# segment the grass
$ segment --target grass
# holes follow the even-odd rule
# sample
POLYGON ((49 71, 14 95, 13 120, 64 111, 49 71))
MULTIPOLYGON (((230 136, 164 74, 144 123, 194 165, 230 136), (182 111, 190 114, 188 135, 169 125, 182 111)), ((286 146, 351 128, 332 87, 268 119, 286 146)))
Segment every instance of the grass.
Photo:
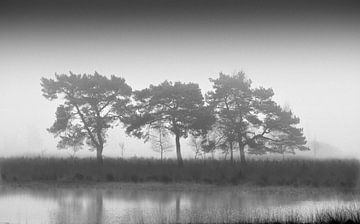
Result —
POLYGON ((360 168, 360 163, 356 160, 308 160, 304 159, 274 160, 249 160, 246 166, 242 166, 240 163, 230 164, 229 162, 221 160, 185 160, 183 169, 178 167, 175 160, 166 160, 161 164, 159 160, 149 159, 113 159, 109 158, 104 160, 104 165, 100 173, 95 159, 44 158, 40 157, 35 158, 19 157, 15 158, 1 159, 0 162, 2 179, 9 182, 28 181, 103 181, 110 182, 114 181, 127 182, 161 182, 165 183, 176 182, 189 182, 213 184, 252 184, 260 186, 280 186, 343 187, 348 188, 356 186, 360 168))
POLYGON ((177 223, 200 224, 206 223, 219 224, 249 224, 256 223, 263 224, 267 223, 272 224, 314 224, 312 223, 321 224, 343 224, 360 223, 360 212, 357 207, 352 209, 346 208, 340 208, 335 210, 327 211, 315 211, 312 215, 307 217, 295 211, 290 214, 284 214, 280 215, 271 213, 267 214, 267 216, 255 215, 253 217, 247 218, 237 221, 226 220, 210 221, 208 217, 203 220, 203 217, 198 218, 194 217, 189 217, 191 221, 177 221, 169 219, 165 217, 158 217, 151 221, 147 217, 138 216, 134 223, 177 223), (162 220, 164 221, 157 221, 162 220))
POLYGON ((283 224, 308 224, 312 223, 325 224, 343 224, 360 223, 360 212, 358 208, 348 209, 350 208, 340 208, 330 211, 314 212, 313 216, 307 217, 303 217, 299 214, 294 213, 294 214, 287 215, 283 218, 273 217, 259 218, 261 217, 254 217, 249 220, 240 221, 234 223, 241 224, 260 223, 283 224))

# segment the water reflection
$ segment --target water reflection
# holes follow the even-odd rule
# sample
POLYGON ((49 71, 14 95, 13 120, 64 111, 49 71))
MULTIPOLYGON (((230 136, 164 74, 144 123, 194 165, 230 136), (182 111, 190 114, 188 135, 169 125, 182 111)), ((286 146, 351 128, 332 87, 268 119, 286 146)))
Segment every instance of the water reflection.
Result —
POLYGON ((70 193, 53 199, 57 202, 57 208, 50 212, 49 221, 57 224, 72 223, 94 223, 98 224, 103 223, 103 196, 101 192, 97 191, 92 194, 85 194, 81 192, 70 193))
POLYGON ((110 223, 175 223, 198 222, 229 222, 242 219, 248 220, 255 216, 259 218, 273 216, 283 218, 295 212, 301 216, 311 216, 313 212, 328 209, 335 209, 342 206, 358 206, 359 196, 351 192, 346 193, 318 190, 313 192, 307 189, 300 190, 278 189, 250 189, 235 187, 221 187, 209 189, 200 187, 196 190, 170 190, 165 187, 156 190, 144 188, 139 189, 135 186, 116 189, 104 187, 44 187, 40 188, 28 187, 20 187, 12 188, 0 186, 0 222, 21 223, 52 223, 56 224, 73 223, 95 224, 110 223))
POLYGON ((176 220, 175 218, 176 222, 176 223, 180 223, 180 196, 178 195, 176 195, 176 220))

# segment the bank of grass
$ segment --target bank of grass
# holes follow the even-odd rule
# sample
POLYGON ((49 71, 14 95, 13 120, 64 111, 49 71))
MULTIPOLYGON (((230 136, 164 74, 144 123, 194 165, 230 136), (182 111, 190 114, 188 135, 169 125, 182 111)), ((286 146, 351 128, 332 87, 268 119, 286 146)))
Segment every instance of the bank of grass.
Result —
POLYGON ((338 209, 326 211, 316 211, 310 216, 304 216, 300 213, 294 212, 290 214, 284 214, 280 215, 275 213, 271 213, 267 214, 268 216, 255 215, 252 217, 237 221, 228 220, 232 218, 224 217, 224 220, 213 221, 208 218, 200 217, 187 217, 188 221, 174 220, 164 217, 158 217, 153 219, 155 220, 150 220, 146 217, 138 216, 131 222, 141 224, 148 223, 176 223, 199 224, 241 224, 305 224, 347 224, 360 223, 360 211, 356 208, 338 208, 338 209))
MULTIPOLYGON (((267 217, 257 217, 255 216, 247 220, 238 221, 232 222, 216 222, 223 224, 229 223, 234 224, 250 224, 254 223, 265 224, 265 223, 270 224, 347 224, 360 223, 360 211, 356 208, 348 209, 350 208, 340 208, 338 209, 329 211, 315 212, 312 216, 308 217, 302 217, 302 215, 296 213, 290 214, 286 214, 281 218, 274 214, 267 217)), ((204 223, 202 222, 198 222, 194 221, 189 223, 204 223)))
MULTIPOLYGON (((359 209, 354 207, 355 208, 339 208, 334 210, 324 211, 320 211, 315 212, 309 217, 303 217, 295 212, 292 214, 285 214, 281 219, 275 215, 267 217, 257 217, 255 216, 250 219, 236 222, 230 222, 228 223, 243 224, 259 223, 262 224, 266 223, 271 224, 347 224, 360 223, 360 213, 359 209)), ((220 222, 223 223, 225 222, 220 222)))
POLYGON ((318 224, 347 224, 360 223, 360 211, 357 209, 340 208, 335 210, 330 211, 316 212, 310 217, 304 217, 301 215, 296 213, 290 214, 286 214, 281 218, 274 214, 267 217, 263 217, 255 216, 246 220, 236 221, 232 222, 232 221, 211 222, 193 221, 188 223, 190 224, 211 223, 216 224, 214 223, 223 224, 251 224, 255 223, 262 224, 318 224))
POLYGON ((166 183, 175 182, 189 182, 213 184, 252 184, 262 186, 307 186, 318 187, 322 186, 331 187, 355 187, 357 183, 360 167, 360 163, 356 160, 313 160, 299 159, 277 160, 248 160, 246 167, 239 163, 231 164, 230 162, 221 160, 184 160, 184 167, 179 168, 175 160, 165 160, 162 164, 159 160, 134 158, 132 159, 105 159, 100 173, 95 159, 86 158, 82 159, 56 158, 32 158, 22 157, 20 158, 12 158, 2 159, 0 163, 2 180, 10 182, 39 181, 106 181, 110 182, 114 181, 121 182, 162 182, 166 183))

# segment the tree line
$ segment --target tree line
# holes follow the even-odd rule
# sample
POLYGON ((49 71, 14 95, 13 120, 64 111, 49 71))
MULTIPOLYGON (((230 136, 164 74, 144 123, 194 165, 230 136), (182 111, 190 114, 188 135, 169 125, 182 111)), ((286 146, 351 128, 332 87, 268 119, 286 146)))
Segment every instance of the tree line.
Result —
MULTIPOLYGON (((57 148, 81 148, 86 145, 91 150, 96 151, 99 165, 103 163, 102 153, 106 142, 107 132, 110 128, 122 124, 128 135, 147 140, 151 137, 151 130, 157 130, 160 138, 166 133, 174 136, 178 166, 183 166, 180 139, 192 136, 198 143, 197 148, 205 152, 210 152, 216 150, 222 150, 230 153, 230 161, 234 161, 234 150, 239 151, 241 162, 246 163, 245 152, 259 155, 269 153, 295 153, 295 150, 308 150, 302 128, 297 127, 301 120, 287 107, 282 107, 273 100, 274 93, 271 88, 260 87, 256 88, 252 86, 252 81, 242 72, 231 75, 220 73, 216 79, 209 79, 212 84, 212 90, 203 95, 198 84, 165 81, 157 85, 151 85, 147 88, 140 90, 133 90, 126 82, 124 78, 115 76, 107 77, 96 72, 92 74, 75 74, 71 72, 67 74, 55 74, 55 78, 42 78, 41 83, 43 96, 49 100, 61 99, 61 104, 57 107, 55 123, 47 130, 59 139, 57 148)), ((161 145, 161 150, 166 150, 167 146, 161 145)))

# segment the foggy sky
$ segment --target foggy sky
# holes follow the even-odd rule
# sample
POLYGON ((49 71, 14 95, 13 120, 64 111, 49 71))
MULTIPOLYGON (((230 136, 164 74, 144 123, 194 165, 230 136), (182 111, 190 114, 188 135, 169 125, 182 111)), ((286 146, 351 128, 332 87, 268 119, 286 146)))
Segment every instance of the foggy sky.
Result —
MULTIPOLYGON (((151 84, 157 84, 165 80, 199 83, 204 93, 212 88, 208 78, 215 78, 219 72, 231 73, 243 70, 255 84, 274 88, 276 101, 282 105, 288 103, 299 118, 309 140, 313 138, 340 148, 344 153, 359 156, 360 122, 359 113, 360 55, 360 8, 356 1, 163 1, 109 1, 93 3, 83 1, 0 1, 0 125, 0 156, 25 155, 66 155, 66 151, 57 151, 56 140, 45 130, 53 124, 57 102, 48 102, 41 94, 40 77, 53 77, 55 73, 92 73, 96 71, 104 75, 113 74, 124 77, 129 85, 136 89, 144 88, 151 84)), ((120 156, 119 141, 125 142, 127 156, 140 155, 157 156, 151 150, 149 145, 135 138, 125 137, 121 127, 117 127, 111 132, 104 156, 120 156)), ((182 144, 184 155, 192 155, 185 140, 182 144)), ((168 156, 175 156, 174 151, 168 156)))

